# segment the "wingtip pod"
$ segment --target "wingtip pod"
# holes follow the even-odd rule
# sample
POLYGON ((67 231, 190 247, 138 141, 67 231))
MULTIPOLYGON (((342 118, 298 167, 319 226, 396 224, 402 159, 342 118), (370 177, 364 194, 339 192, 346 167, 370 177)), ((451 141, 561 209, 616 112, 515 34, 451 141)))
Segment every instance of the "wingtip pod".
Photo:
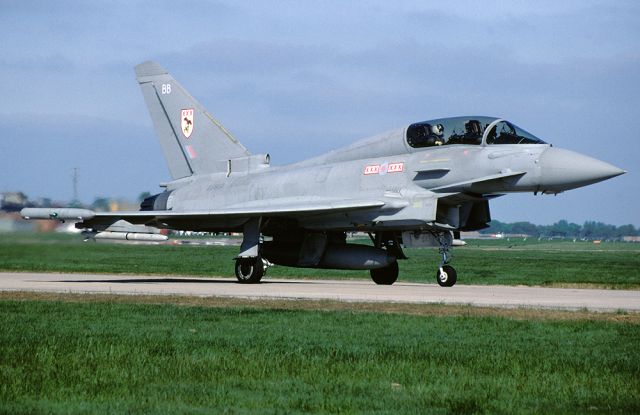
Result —
POLYGON ((23 218, 27 220, 31 219, 60 220, 80 221, 95 218, 95 212, 87 209, 71 208, 23 208, 20 213, 23 218))
POLYGON ((135 66, 135 72, 137 79, 152 76, 164 75, 169 73, 160 65, 156 62, 152 61, 146 61, 135 66))

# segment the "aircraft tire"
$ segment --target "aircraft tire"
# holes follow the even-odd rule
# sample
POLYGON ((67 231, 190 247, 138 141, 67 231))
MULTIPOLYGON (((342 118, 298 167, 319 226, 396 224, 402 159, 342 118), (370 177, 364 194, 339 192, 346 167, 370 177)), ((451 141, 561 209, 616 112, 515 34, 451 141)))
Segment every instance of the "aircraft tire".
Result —
POLYGON ((372 269, 370 270, 370 274, 372 279, 376 284, 381 285, 391 285, 398 279, 399 269, 397 261, 395 261, 387 266, 382 268, 372 269))
POLYGON ((439 285, 443 287, 451 287, 456 284, 457 278, 457 274, 456 270, 452 267, 448 265, 444 265, 442 268, 442 274, 439 268, 436 274, 436 279, 439 285))
POLYGON ((236 277, 239 283, 246 284, 252 284, 259 283, 264 273, 264 269, 263 262, 261 257, 257 257, 255 258, 240 258, 236 259, 235 272, 236 277))

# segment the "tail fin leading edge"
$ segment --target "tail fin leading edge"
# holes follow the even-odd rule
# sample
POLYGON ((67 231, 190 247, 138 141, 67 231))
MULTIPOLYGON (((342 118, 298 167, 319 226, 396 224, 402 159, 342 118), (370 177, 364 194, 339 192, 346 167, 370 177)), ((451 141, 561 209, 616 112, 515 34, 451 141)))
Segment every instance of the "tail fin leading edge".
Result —
POLYGON ((217 121, 211 116, 201 104, 197 101, 157 63, 148 61, 135 66, 135 72, 169 168, 173 180, 196 174, 203 174, 224 171, 226 165, 219 162, 250 155, 247 149, 239 142, 217 121))

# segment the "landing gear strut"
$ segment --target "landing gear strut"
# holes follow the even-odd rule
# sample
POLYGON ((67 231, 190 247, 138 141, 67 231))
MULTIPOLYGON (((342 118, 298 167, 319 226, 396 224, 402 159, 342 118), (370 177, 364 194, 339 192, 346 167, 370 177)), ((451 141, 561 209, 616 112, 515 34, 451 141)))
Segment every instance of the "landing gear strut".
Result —
POLYGON ((252 284, 259 283, 266 270, 268 263, 261 258, 260 251, 260 234, 261 218, 251 218, 244 224, 243 233, 243 240, 240 249, 240 253, 236 259, 235 270, 235 274, 239 283, 252 284))
POLYGON ((443 258, 436 274, 436 279, 439 285, 443 287, 450 287, 456 284, 457 278, 457 272, 452 266, 448 265, 451 259, 449 251, 450 249, 449 240, 445 237, 443 233, 437 233, 436 237, 440 246, 439 252, 443 258))

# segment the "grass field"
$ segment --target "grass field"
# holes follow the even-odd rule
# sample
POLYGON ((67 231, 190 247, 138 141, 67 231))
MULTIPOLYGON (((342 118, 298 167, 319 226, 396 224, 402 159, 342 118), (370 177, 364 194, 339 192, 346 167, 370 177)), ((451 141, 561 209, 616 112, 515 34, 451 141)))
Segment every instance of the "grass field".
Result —
MULTIPOLYGON (((633 289, 640 289, 640 248, 637 244, 611 243, 594 244, 587 242, 552 242, 531 239, 507 241, 469 241, 468 246, 454 249, 454 265, 458 271, 460 284, 491 284, 559 286, 578 286, 633 289)), ((65 235, 0 234, 0 271, 39 271, 216 276, 233 276, 233 259, 238 251, 238 247, 104 244, 81 241, 81 237, 65 235)), ((407 249, 409 260, 400 262, 400 281, 435 282, 435 269, 440 261, 436 249, 407 249)), ((276 266, 268 270, 267 277, 288 278, 339 278, 369 279, 369 272, 289 268, 276 266)))
POLYGON ((543 317, 526 320, 497 316, 477 317, 470 308, 467 315, 409 315, 347 311, 312 311, 239 306, 227 308, 110 302, 26 301, 7 300, 6 295, 0 302, 0 413, 309 413, 638 413, 640 409, 640 326, 637 322, 578 320, 562 321, 543 317))

